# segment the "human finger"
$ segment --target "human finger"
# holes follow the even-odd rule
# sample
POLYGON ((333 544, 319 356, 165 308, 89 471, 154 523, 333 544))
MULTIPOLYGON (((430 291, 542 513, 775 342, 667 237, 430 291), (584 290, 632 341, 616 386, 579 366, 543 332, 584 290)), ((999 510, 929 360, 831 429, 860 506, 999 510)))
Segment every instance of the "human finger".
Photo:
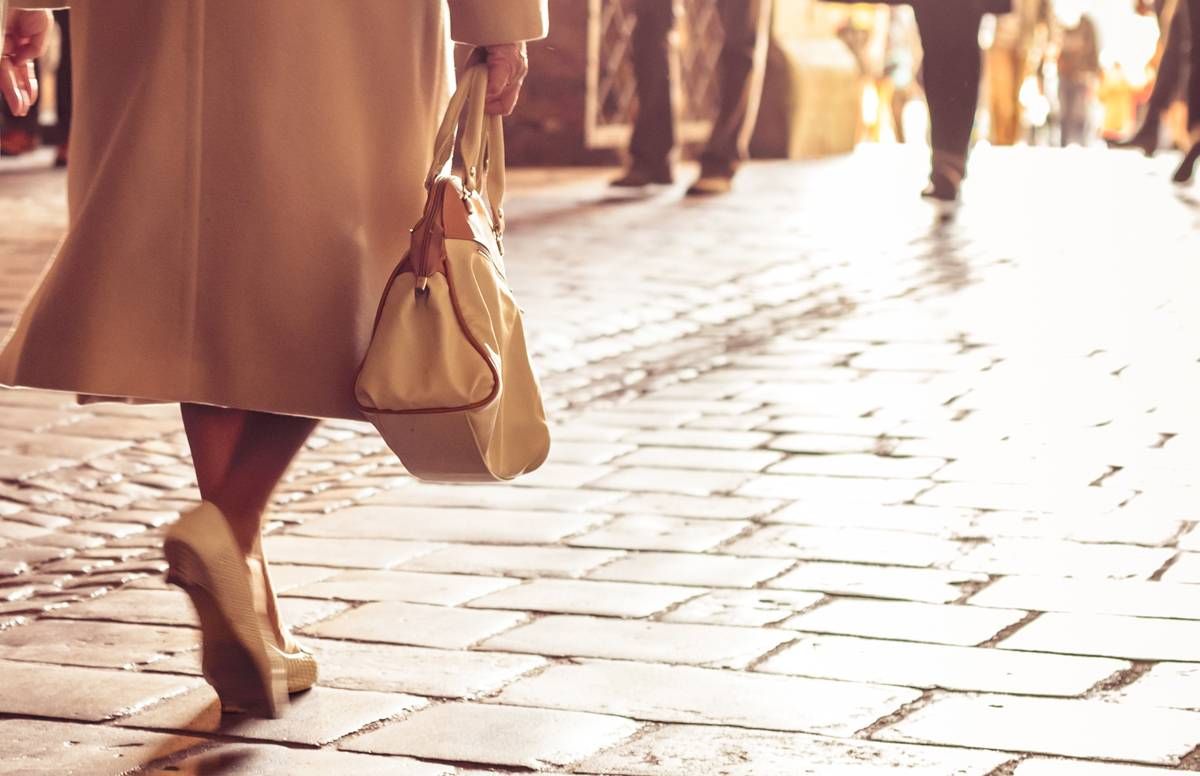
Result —
POLYGON ((23 65, 19 64, 14 67, 14 73, 18 86, 22 92, 27 105, 31 106, 37 101, 39 93, 39 85, 33 61, 26 61, 23 65))
POLYGON ((11 113, 16 117, 22 117, 26 115, 29 107, 27 102, 16 78, 11 59, 7 57, 0 57, 0 90, 11 113))

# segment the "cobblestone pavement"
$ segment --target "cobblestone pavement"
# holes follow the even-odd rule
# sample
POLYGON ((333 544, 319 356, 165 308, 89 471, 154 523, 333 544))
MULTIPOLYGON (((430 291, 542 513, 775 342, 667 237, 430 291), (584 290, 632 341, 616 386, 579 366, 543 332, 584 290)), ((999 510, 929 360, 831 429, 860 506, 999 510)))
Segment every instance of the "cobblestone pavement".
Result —
MULTIPOLYGON (((685 202, 678 187, 645 197, 613 198, 598 173, 521 173, 511 207, 510 267, 527 312, 557 429, 551 463, 512 487, 415 484, 364 424, 324 423, 277 496, 268 543, 285 614, 321 660, 322 682, 275 722, 218 716, 215 697, 198 676, 196 624, 185 596, 161 582, 160 528, 198 498, 176 409, 74 404, 69 396, 20 391, 0 392, 0 770, 7 774, 232 773, 479 774, 496 771, 670 776, 892 773, 1046 776, 1145 776, 1200 768, 1200 539, 1194 470, 1200 457, 1200 326, 1197 316, 1200 196, 1165 183, 1170 164, 1112 152, 980 151, 962 210, 948 219, 914 197, 923 170, 919 152, 868 148, 837 161, 752 164, 728 198, 685 202)), ((7 325, 62 227, 61 177, 23 164, 0 171, 0 305, 7 325)))

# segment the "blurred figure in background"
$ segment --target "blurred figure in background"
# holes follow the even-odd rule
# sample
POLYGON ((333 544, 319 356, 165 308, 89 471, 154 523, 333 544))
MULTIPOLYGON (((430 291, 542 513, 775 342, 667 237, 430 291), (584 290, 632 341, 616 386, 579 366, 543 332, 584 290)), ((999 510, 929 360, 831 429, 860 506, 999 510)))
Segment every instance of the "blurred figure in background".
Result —
POLYGON ((966 170, 967 160, 978 105, 982 68, 982 54, 978 40, 981 22, 985 13, 1006 13, 1012 9, 1010 0, 956 0, 948 4, 937 0, 916 0, 912 3, 924 52, 922 71, 924 88, 930 113, 932 156, 930 182, 922 196, 945 202, 957 201, 966 170))
POLYGON ((1013 13, 998 17, 994 40, 987 53, 988 88, 990 123, 990 141, 996 145, 1013 145, 1022 139, 1024 122, 1021 92, 1030 88, 1029 80, 1040 78, 1041 65, 1045 57, 1050 35, 1052 14, 1050 0, 1014 0, 1013 13))
POLYGON ((54 139, 57 149, 54 163, 56 167, 65 167, 67 163, 68 143, 71 120, 73 95, 70 42, 69 11, 65 10, 54 11, 54 18, 60 32, 60 55, 55 74, 55 98, 57 121, 54 133, 54 139))
MULTIPOLYGON (((1006 13, 1012 10, 1012 0, 879 0, 890 5, 910 4, 913 9, 923 50, 922 79, 930 114, 932 157, 930 181, 922 196, 944 202, 956 202, 966 171, 966 164, 978 105, 982 70, 982 53, 979 43, 980 25, 986 13, 1006 13)), ((854 0, 829 0, 833 2, 850 2, 854 0)))
POLYGON ((1200 158, 1200 0, 1177 0, 1181 9, 1185 4, 1189 22, 1189 62, 1190 68, 1187 91, 1189 141, 1191 145, 1181 164, 1174 174, 1173 179, 1180 184, 1190 182, 1194 174, 1195 167, 1200 158))
POLYGON ((1110 142, 1110 147, 1140 149, 1146 156, 1153 156, 1158 149, 1164 116, 1184 93, 1184 86, 1189 80, 1191 50, 1191 32, 1190 15, 1187 3, 1174 0, 1157 0, 1156 7, 1162 41, 1155 81, 1145 107, 1142 122, 1136 131, 1126 139, 1110 142))
POLYGON ((1095 24, 1083 10, 1082 4, 1077 0, 1057 0, 1056 8, 1061 26, 1058 47, 1057 66, 1059 105, 1060 145, 1064 147, 1072 144, 1087 145, 1091 139, 1091 107, 1097 94, 1100 71, 1099 42, 1095 24))
MULTIPOLYGON (((718 109, 706 147, 702 153, 700 176, 686 192, 690 195, 710 195, 728 192, 738 167, 747 156, 748 145, 757 115, 765 69, 771 0, 715 0, 725 36, 716 66, 718 83, 718 109)), ((651 184, 668 184, 674 181, 672 158, 679 140, 677 127, 678 109, 674 94, 679 75, 672 36, 679 15, 675 0, 638 0, 632 39, 632 48, 638 107, 629 149, 630 164, 623 175, 611 182, 614 187, 639 187, 651 184)))
POLYGON ((889 9, 884 65, 884 83, 886 88, 881 89, 881 101, 885 98, 890 112, 896 141, 902 143, 908 142, 904 114, 908 103, 922 95, 919 83, 920 59, 920 49, 917 31, 911 8, 900 6, 889 9))

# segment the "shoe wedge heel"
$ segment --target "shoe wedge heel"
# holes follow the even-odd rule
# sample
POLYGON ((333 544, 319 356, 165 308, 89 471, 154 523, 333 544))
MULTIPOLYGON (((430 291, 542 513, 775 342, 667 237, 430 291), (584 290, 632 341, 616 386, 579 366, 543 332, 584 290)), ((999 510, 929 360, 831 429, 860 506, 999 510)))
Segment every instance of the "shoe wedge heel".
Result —
POLYGON ((199 510, 187 513, 172 529, 164 543, 164 554, 170 566, 167 581, 182 588, 189 596, 200 620, 203 641, 202 662, 204 676, 218 693, 224 710, 245 712, 256 716, 277 717, 287 702, 286 669, 282 658, 267 641, 255 605, 244 561, 233 546, 222 547, 214 535, 226 528, 223 517, 212 506, 216 519, 222 523, 219 529, 195 524, 213 520, 196 514, 199 510))

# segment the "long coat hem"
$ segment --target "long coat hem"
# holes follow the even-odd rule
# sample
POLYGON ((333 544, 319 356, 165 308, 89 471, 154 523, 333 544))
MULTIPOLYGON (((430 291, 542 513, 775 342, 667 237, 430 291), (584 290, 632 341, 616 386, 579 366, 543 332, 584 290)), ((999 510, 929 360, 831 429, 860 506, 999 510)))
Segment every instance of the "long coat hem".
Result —
POLYGON ((110 403, 139 405, 193 404, 230 409, 316 419, 333 419, 369 422, 360 412, 347 412, 331 411, 327 408, 288 406, 275 402, 261 406, 250 402, 231 402, 213 397, 194 396, 183 394, 172 396, 142 396, 119 390, 89 393, 81 393, 79 388, 44 385, 34 385, 24 382, 19 385, 0 383, 5 389, 21 391, 44 391, 73 396, 79 405, 110 403))
MULTIPOLYGON (((128 402, 201 404, 314 418, 363 419, 354 400, 354 382, 372 333, 376 310, 388 278, 409 247, 409 231, 422 212, 434 138, 454 80, 449 39, 477 45, 539 38, 547 33, 546 0, 358 0, 353 3, 322 0, 71 0, 75 101, 68 180, 69 229, 0 349, 0 383, 128 402)), ((42 0, 14 0, 13 7, 51 4, 42 0)))

